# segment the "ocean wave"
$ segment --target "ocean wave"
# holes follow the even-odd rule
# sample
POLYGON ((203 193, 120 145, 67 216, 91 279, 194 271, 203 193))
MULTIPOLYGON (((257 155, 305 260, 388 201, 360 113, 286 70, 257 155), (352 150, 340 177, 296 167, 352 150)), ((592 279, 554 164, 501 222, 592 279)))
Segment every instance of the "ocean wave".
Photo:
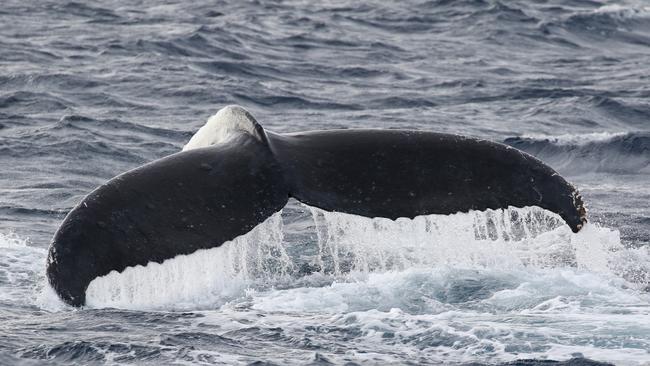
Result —
POLYGON ((32 113, 38 111, 43 112, 57 110, 63 110, 75 104, 63 98, 46 92, 15 91, 17 92, 10 92, 0 95, 0 109, 10 108, 14 113, 18 111, 28 111, 32 113))
POLYGON ((167 56, 176 57, 186 57, 208 59, 212 58, 218 54, 220 59, 227 59, 241 61, 250 59, 250 56, 239 47, 229 39, 227 43, 222 39, 225 35, 221 34, 215 29, 202 26, 196 30, 188 34, 167 39, 141 39, 124 43, 117 40, 111 44, 111 47, 106 48, 107 52, 119 45, 124 50, 143 52, 151 52, 167 56), (228 44, 228 47, 223 47, 219 44, 228 44))
POLYGON ((114 21, 120 17, 113 11, 109 9, 95 6, 91 6, 80 2, 63 2, 52 7, 51 10, 55 12, 60 12, 65 14, 89 19, 94 22, 101 20, 104 21, 114 21))
MULTIPOLYGON (((73 88, 86 89, 100 87, 108 85, 103 81, 99 80, 88 75, 83 75, 64 73, 25 73, 27 74, 0 75, 0 83, 7 89, 14 88, 23 89, 27 87, 36 89, 43 88, 49 89, 68 90, 73 88)), ((20 98, 20 94, 14 97, 20 98)), ((23 98, 29 96, 23 94, 23 98)))
POLYGON ((620 19, 639 18, 650 18, 650 6, 642 5, 644 3, 638 3, 635 5, 611 4, 601 6, 593 11, 592 13, 597 14, 606 14, 617 17, 620 19))
POLYGON ((375 98, 370 100, 366 103, 366 107, 369 107, 377 109, 396 109, 419 108, 428 108, 436 106, 436 103, 429 99, 416 96, 404 96, 402 97, 390 96, 379 98, 375 98))
POLYGON ((297 96, 277 96, 254 95, 234 93, 233 95, 236 99, 245 103, 266 107, 285 107, 302 108, 316 110, 359 110, 364 108, 358 105, 339 103, 331 101, 326 101, 319 98, 305 98, 297 96))
MULTIPOLYGON (((625 102, 618 98, 612 98, 601 94, 601 95, 596 94, 587 98, 585 102, 594 106, 597 111, 607 117, 612 118, 630 126, 637 126, 637 128, 645 129, 650 118, 650 106, 644 103, 633 104, 629 102, 625 102)), ((642 98, 645 96, 639 95, 638 98, 642 98)))
POLYGON ((67 132, 71 130, 86 131, 93 132, 99 138, 105 138, 112 133, 119 134, 123 136, 132 136, 135 134, 141 134, 148 137, 142 140, 171 141, 183 141, 187 140, 192 136, 193 132, 166 128, 147 126, 142 124, 116 119, 98 119, 76 114, 65 114, 56 124, 46 127, 50 130, 61 130, 67 132))
POLYGON ((62 212, 58 210, 37 208, 16 207, 4 206, 0 206, 0 213, 4 214, 8 214, 14 216, 55 216, 62 217, 62 212))
POLYGON ((24 139, 0 139, 4 143, 0 150, 4 157, 18 158, 23 159, 28 158, 45 157, 50 158, 55 157, 52 162, 67 159, 69 161, 77 160, 79 162, 86 160, 89 161, 97 161, 101 156, 110 157, 110 164, 114 164, 120 162, 125 162, 143 164, 148 161, 142 155, 122 146, 117 146, 106 140, 99 140, 70 136, 62 139, 55 135, 40 134, 33 136, 30 140, 24 139))
POLYGON ((593 47, 593 42, 609 42, 613 40, 634 45, 650 46, 650 27, 646 21, 650 16, 650 7, 638 3, 636 4, 606 4, 587 11, 577 12, 571 12, 564 18, 541 22, 539 28, 544 34, 557 34, 563 37, 568 37, 562 32, 568 32, 570 39, 583 46, 593 47))
POLYGON ((556 169, 566 172, 571 172, 572 175, 591 172, 606 172, 632 174, 645 174, 650 173, 650 133, 644 132, 610 133, 605 132, 578 135, 570 134, 555 136, 532 135, 506 138, 504 143, 525 151, 552 165, 556 169))
MULTIPOLYGON (((92 118, 76 114, 66 114, 54 123, 40 127, 17 132, 13 137, 0 137, 0 152, 6 157, 21 159, 32 157, 46 157, 52 160, 66 159, 84 161, 95 161, 103 156, 108 158, 108 165, 113 165, 125 162, 141 164, 178 151, 183 142, 189 139, 193 133, 186 131, 148 126, 132 122, 114 119, 106 119, 92 118)), ((118 174, 119 170, 112 172, 118 174)))

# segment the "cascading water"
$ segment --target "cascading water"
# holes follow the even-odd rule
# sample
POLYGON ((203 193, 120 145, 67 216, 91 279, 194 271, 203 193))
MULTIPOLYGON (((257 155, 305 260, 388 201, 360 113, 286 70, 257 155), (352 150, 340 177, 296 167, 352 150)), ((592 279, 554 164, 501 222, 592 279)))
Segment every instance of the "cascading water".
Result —
POLYGON ((537 208, 515 208, 455 214, 450 216, 438 215, 419 216, 413 219, 401 218, 395 221, 381 218, 371 219, 353 215, 328 212, 315 208, 299 205, 293 202, 284 214, 276 214, 247 234, 216 248, 176 257, 160 264, 156 263, 126 269, 123 273, 113 272, 92 282, 87 292, 88 306, 142 309, 182 309, 213 308, 245 295, 247 289, 288 288, 305 285, 306 277, 317 278, 319 287, 334 281, 341 282, 358 281, 361 276, 418 269, 435 269, 439 268, 516 270, 554 268, 568 268, 613 274, 612 264, 617 252, 624 252, 617 232, 591 225, 575 236, 557 215, 537 208), (293 226, 303 229, 300 235, 291 234, 293 226))

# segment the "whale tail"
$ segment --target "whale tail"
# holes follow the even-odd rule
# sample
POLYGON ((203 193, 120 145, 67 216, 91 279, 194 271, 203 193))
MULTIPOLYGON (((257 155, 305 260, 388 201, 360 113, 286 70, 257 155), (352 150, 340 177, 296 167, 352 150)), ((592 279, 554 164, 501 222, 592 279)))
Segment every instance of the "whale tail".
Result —
POLYGON ((586 212, 581 197, 573 186, 536 158, 506 145, 460 136, 418 131, 383 130, 333 130, 280 135, 264 130, 247 110, 237 106, 227 106, 211 118, 188 143, 181 152, 155 161, 115 177, 92 192, 66 216, 50 247, 47 268, 49 282, 64 301, 77 307, 85 304, 85 291, 94 278, 133 266, 162 261, 198 250, 216 247, 247 232, 284 207, 290 195, 304 203, 324 209, 372 217, 399 218, 430 214, 443 214, 510 207, 538 206, 559 214, 576 233, 586 221, 586 212))
POLYGON ((291 195, 303 203, 330 211, 337 211, 371 217, 399 218, 430 214, 449 214, 473 210, 500 209, 514 207, 537 206, 559 214, 575 233, 586 223, 586 209, 576 188, 539 160, 521 151, 502 144, 461 136, 418 131, 382 130, 334 130, 285 135, 267 134, 274 154, 282 168, 291 195))
POLYGON ((215 247, 249 231, 268 217, 283 208, 288 199, 288 190, 283 180, 280 167, 265 143, 248 131, 235 130, 224 142, 207 147, 190 149, 155 161, 120 175, 94 190, 67 215, 54 237, 49 250, 47 265, 47 274, 50 284, 64 301, 74 306, 85 304, 85 291, 92 280, 113 271, 120 272, 128 267, 166 260, 180 254, 189 254, 197 250, 215 247))

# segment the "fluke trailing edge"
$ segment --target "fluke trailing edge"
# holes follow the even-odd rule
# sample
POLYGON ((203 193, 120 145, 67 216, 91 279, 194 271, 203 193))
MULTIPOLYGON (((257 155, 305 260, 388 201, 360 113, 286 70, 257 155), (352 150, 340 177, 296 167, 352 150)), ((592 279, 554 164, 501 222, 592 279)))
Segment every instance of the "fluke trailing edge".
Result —
POLYGON ((534 157, 506 145, 468 137, 420 131, 394 130, 335 130, 280 134, 265 131, 247 111, 236 105, 221 110, 202 127, 181 152, 155 161, 115 177, 89 194, 67 216, 54 237, 48 256, 47 273, 50 283, 64 301, 75 306, 84 305, 86 288, 94 278, 132 266, 161 261, 201 249, 216 247, 247 232, 283 207, 291 196, 306 204, 328 210, 373 217, 399 218, 430 214, 445 214, 498 208, 536 206, 558 213, 576 233, 586 221, 584 205, 576 189, 553 170, 534 157))

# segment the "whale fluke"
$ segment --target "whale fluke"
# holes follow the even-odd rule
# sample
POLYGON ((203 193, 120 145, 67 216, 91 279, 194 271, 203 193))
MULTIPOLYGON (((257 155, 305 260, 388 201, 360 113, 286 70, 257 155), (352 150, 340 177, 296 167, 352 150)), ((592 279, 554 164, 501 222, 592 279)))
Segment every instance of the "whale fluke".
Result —
POLYGON ((336 130, 281 134, 265 131, 248 111, 238 106, 227 106, 211 118, 180 152, 139 167, 115 177, 89 194, 66 217, 54 237, 49 250, 47 273, 50 284, 65 302, 74 306, 84 306, 86 289, 94 278, 132 266, 158 262, 197 250, 216 247, 245 233, 285 206, 289 197, 322 209, 372 217, 399 218, 430 214, 450 214, 475 210, 538 206, 559 214, 575 233, 586 223, 586 212, 581 197, 575 188, 552 169, 534 157, 509 146, 484 140, 455 135, 403 130, 336 130))
POLYGON ((575 188, 551 168, 533 156, 503 144, 464 136, 407 130, 359 130, 344 130, 315 131, 286 135, 268 134, 274 154, 281 165, 292 196, 304 203, 330 211, 337 211, 371 217, 383 217, 392 219, 431 214, 449 214, 471 210, 502 209, 509 207, 537 206, 559 214, 574 232, 578 232, 586 220, 586 214, 580 194, 575 188))
POLYGON ((240 134, 227 143, 181 152, 150 163, 118 176, 96 189, 69 213, 55 235, 49 250, 47 265, 47 274, 50 284, 64 301, 73 306, 82 306, 85 302, 85 291, 92 280, 115 270, 119 272, 130 266, 145 265, 150 262, 161 262, 180 254, 189 254, 199 249, 216 247, 245 233, 285 206, 288 197, 280 167, 265 144, 247 134, 240 134))

